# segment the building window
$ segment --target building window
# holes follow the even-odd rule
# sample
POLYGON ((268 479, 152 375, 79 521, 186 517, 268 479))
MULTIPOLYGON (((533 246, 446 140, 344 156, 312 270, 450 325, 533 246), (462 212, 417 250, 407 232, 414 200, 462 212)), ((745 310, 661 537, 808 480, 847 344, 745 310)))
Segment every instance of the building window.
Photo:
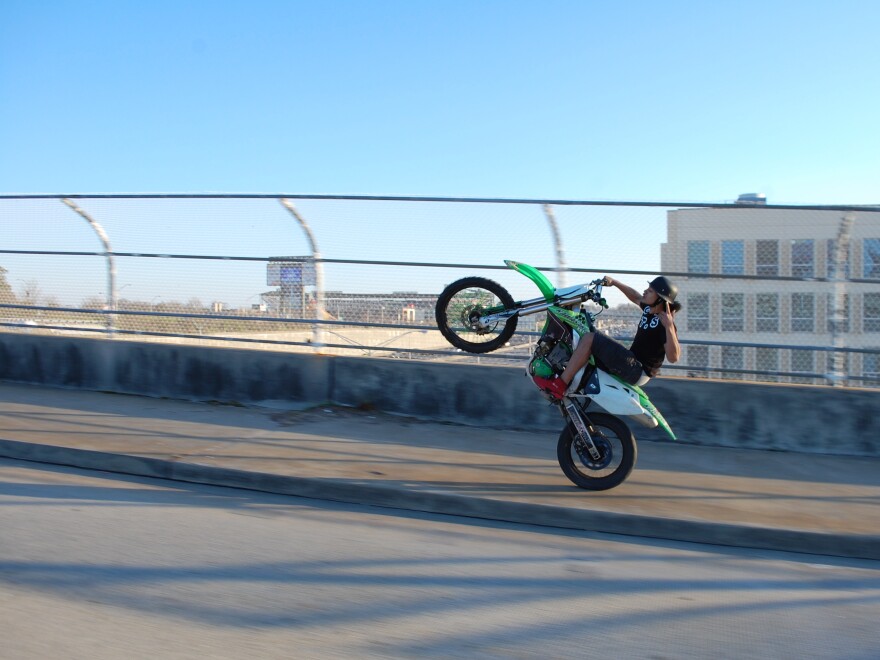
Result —
POLYGON ((709 245, 709 241, 688 241, 688 272, 695 273, 710 273, 709 245))
POLYGON ((738 293, 722 293, 722 331, 743 331, 744 304, 744 294, 738 293))
POLYGON ((880 278, 880 238, 864 239, 864 278, 880 278))
MULTIPOLYGON (((722 368, 726 370, 743 370, 743 347, 739 346, 722 346, 722 368)), ((730 373, 726 372, 722 374, 722 378, 739 380, 743 377, 739 372, 730 373)))
MULTIPOLYGON (((811 374, 815 371, 814 362, 814 352, 809 350, 791 350, 791 371, 799 373, 811 374)), ((804 375, 799 377, 792 377, 792 382, 797 383, 810 383, 812 379, 804 375)))
POLYGON ((851 244, 848 243, 843 256, 843 260, 839 265, 839 269, 836 276, 834 272, 834 266, 837 255, 837 240, 827 240, 827 278, 835 278, 848 279, 850 276, 850 266, 851 244))
POLYGON ((730 275, 739 275, 744 274, 744 242, 741 240, 723 240, 721 244, 722 268, 722 273, 730 275))
POLYGON ((849 314, 849 294, 843 294, 840 324, 835 330, 834 323, 834 314, 836 299, 836 295, 830 294, 827 300, 827 332, 831 333, 836 332, 846 333, 850 331, 849 314))
POLYGON ((756 243, 756 275, 761 276, 779 276, 779 248, 777 240, 758 240, 756 243))
POLYGON ((697 377, 704 378, 708 377, 709 357, 709 347, 704 345, 691 345, 687 347, 687 366, 697 368, 687 374, 691 377, 697 377))
POLYGON ((687 331, 709 331, 710 320, 709 294, 703 293, 701 294, 690 294, 687 298, 688 303, 686 308, 687 318, 687 331))
POLYGON ((791 332, 814 332, 814 294, 810 293, 793 293, 791 300, 791 332))
POLYGON ((880 293, 865 293, 863 300, 863 332, 880 332, 880 293))
POLYGON ((765 374, 759 374, 756 376, 757 380, 767 382, 778 382, 779 360, 779 350, 774 348, 758 347, 756 350, 756 370, 769 372, 765 374))
POLYGON ((778 294, 756 294, 756 331, 761 332, 779 332, 779 298, 778 294))
POLYGON ((814 277, 814 241, 811 239, 797 239, 792 241, 791 246, 791 275, 794 277, 814 277))

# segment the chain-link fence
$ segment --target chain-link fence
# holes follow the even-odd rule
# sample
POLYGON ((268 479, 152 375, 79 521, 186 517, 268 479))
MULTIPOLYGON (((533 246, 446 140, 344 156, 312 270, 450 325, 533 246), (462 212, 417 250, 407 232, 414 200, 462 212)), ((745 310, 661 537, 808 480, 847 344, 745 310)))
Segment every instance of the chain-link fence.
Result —
MULTIPOLYGON (((607 273, 640 290, 654 274, 664 273, 677 282, 683 307, 676 320, 684 350, 681 361, 663 368, 667 376, 715 377, 772 382, 877 386, 880 382, 880 208, 771 206, 761 203, 689 204, 259 195, 106 195, 102 196, 0 195, 0 327, 3 331, 57 333, 125 339, 442 360, 522 360, 528 354, 544 319, 524 317, 508 347, 481 357, 462 354, 448 345, 434 326, 434 303, 446 283, 471 274, 496 279, 519 300, 540 295, 531 282, 502 265, 505 258, 541 267, 558 286, 573 285, 607 273)), ((615 289, 607 289, 611 309, 602 314, 600 328, 623 341, 631 339, 640 312, 615 289)))

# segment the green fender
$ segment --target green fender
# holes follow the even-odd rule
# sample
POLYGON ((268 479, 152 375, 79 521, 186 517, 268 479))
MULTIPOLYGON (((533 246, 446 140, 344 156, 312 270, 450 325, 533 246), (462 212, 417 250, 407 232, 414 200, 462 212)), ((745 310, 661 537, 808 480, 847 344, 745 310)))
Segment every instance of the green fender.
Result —
POLYGON ((672 440, 677 440, 676 436, 659 410, 652 404, 647 395, 639 386, 633 385, 612 374, 612 376, 622 384, 636 393, 639 397, 641 406, 656 420, 661 428, 669 435, 672 440))
POLYGON ((547 277, 536 268, 526 264, 510 260, 505 260, 505 263, 508 267, 517 271, 530 279, 537 285, 545 299, 550 303, 554 300, 556 289, 547 277))

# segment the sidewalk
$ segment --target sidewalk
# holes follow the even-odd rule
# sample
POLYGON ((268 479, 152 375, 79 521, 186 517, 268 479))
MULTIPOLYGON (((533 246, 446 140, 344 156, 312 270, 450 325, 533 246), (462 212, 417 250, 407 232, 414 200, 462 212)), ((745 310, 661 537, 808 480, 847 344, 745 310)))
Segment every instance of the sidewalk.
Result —
POLYGON ((246 408, 0 383, 0 456, 146 476, 244 488, 316 498, 521 523, 716 544, 875 559, 880 559, 880 459, 871 459, 701 447, 665 442, 640 442, 637 466, 627 481, 612 491, 590 492, 575 488, 563 475, 555 460, 556 434, 507 431, 431 423, 368 412, 329 407, 296 412, 263 408, 246 408))

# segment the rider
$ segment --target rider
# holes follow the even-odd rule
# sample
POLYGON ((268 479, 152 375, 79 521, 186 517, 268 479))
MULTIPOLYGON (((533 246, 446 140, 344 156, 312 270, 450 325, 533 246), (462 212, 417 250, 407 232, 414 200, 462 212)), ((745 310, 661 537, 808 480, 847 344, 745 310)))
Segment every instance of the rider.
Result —
POLYGON ((642 309, 642 314, 634 340, 629 349, 603 333, 595 332, 583 335, 562 374, 551 378, 533 377, 534 382, 542 389, 556 399, 561 399, 566 393, 573 379, 580 369, 588 363, 591 353, 611 373, 634 385, 642 385, 657 373, 664 360, 674 363, 680 358, 681 350, 674 321, 674 314, 681 309, 681 304, 675 301, 679 289, 667 277, 660 276, 649 282, 648 288, 641 294, 631 287, 606 276, 604 280, 604 286, 617 286, 628 299, 642 309))

